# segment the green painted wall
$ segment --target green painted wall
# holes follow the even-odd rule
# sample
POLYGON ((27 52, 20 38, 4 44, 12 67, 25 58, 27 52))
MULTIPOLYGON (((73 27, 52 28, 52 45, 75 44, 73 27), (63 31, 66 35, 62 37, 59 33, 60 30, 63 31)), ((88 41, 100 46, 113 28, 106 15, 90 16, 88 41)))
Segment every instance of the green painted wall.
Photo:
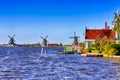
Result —
POLYGON ((87 41, 88 43, 88 48, 90 48, 91 44, 93 44, 94 41, 87 41))
POLYGON ((119 31, 117 38, 117 40, 120 40, 120 33, 119 31))

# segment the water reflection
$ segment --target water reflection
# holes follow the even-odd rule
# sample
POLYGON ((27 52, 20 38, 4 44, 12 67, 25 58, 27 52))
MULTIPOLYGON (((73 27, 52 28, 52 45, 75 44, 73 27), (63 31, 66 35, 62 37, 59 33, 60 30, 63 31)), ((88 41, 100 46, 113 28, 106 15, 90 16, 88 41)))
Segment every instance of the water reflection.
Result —
POLYGON ((22 79, 29 80, 119 80, 120 76, 120 64, 116 62, 102 59, 100 58, 93 58, 81 57, 80 55, 76 54, 72 54, 66 55, 68 54, 62 55, 56 54, 56 52, 60 49, 56 48, 57 49, 50 48, 46 48, 47 52, 46 54, 41 54, 41 48, 25 47, 10 47, 8 48, 4 47, 0 47, 0 79, 5 80, 24 80, 22 79))

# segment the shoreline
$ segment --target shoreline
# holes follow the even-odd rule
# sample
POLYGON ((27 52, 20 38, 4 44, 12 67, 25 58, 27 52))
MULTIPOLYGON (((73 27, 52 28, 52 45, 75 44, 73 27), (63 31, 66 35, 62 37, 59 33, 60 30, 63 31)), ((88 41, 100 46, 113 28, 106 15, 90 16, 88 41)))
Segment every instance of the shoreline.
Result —
POLYGON ((106 58, 110 58, 113 59, 111 58, 116 59, 120 59, 120 56, 103 56, 106 58))
POLYGON ((114 62, 118 64, 120 64, 120 56, 111 56, 107 57, 109 56, 104 56, 103 59, 106 60, 114 62))
POLYGON ((107 55, 103 55, 103 54, 92 54, 93 53, 81 54, 81 56, 89 57, 89 56, 86 55, 93 55, 93 56, 90 56, 90 57, 97 57, 96 55, 103 55, 102 57, 104 58, 110 58, 110 59, 120 59, 120 56, 119 55, 115 55, 115 56, 107 56, 107 55), (94 56, 95 55, 95 56, 94 56))

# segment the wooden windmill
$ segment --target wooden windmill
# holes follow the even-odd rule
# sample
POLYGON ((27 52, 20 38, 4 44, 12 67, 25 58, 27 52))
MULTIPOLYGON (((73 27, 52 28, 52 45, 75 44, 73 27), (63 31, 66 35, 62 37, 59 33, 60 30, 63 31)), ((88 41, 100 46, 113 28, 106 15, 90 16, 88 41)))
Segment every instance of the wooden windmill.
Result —
POLYGON ((10 37, 8 44, 13 45, 15 45, 15 40, 14 39, 15 35, 12 36, 12 37, 8 35, 9 39, 10 37))
POLYGON ((42 43, 42 47, 47 47, 48 40, 47 42, 47 40, 48 34, 44 39, 41 35, 42 40, 43 39, 42 43))
POLYGON ((73 45, 78 45, 78 40, 79 36, 76 36, 76 32, 74 32, 74 36, 73 37, 69 37, 69 38, 73 38, 74 40, 73 41, 73 45))

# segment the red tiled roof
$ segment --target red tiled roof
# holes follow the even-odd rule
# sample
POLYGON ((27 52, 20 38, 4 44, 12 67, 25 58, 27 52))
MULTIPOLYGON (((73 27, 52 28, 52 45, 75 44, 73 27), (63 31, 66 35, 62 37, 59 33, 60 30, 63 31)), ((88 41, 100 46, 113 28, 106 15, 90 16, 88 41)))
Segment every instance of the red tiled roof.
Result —
POLYGON ((48 43, 48 47, 55 47, 59 45, 55 43, 50 43, 49 45, 48 43))
POLYGON ((86 29, 85 39, 95 39, 99 36, 103 37, 104 36, 111 37, 114 39, 115 38, 115 34, 116 33, 112 34, 112 36, 111 35, 112 30, 110 29, 86 29))

